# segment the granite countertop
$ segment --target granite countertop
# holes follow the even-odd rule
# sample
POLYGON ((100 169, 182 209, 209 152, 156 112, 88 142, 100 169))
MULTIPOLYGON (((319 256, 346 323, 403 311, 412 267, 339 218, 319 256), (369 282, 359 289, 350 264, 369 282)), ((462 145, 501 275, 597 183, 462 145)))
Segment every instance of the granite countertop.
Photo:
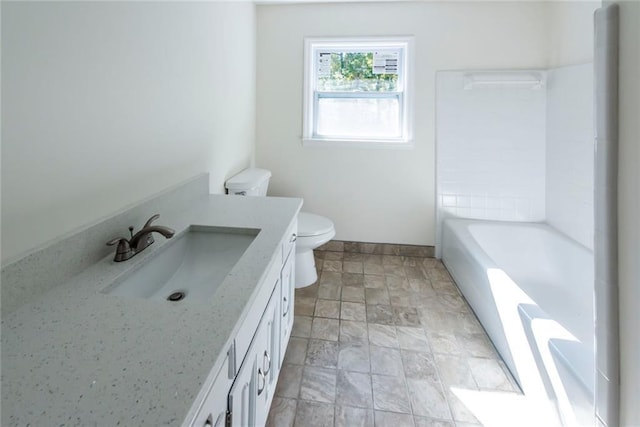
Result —
POLYGON ((127 262, 115 263, 110 255, 66 282, 33 299, 2 319, 2 425, 106 426, 111 425, 181 425, 209 375, 220 367, 229 346, 256 295, 257 286, 264 278, 271 264, 280 260, 278 248, 284 235, 302 205, 301 199, 210 195, 184 210, 166 213, 156 223, 174 228, 177 235, 192 225, 257 228, 261 231, 217 291, 211 301, 176 303, 114 296, 101 292, 115 280, 154 256, 157 249, 171 242, 158 235, 155 244, 127 262))

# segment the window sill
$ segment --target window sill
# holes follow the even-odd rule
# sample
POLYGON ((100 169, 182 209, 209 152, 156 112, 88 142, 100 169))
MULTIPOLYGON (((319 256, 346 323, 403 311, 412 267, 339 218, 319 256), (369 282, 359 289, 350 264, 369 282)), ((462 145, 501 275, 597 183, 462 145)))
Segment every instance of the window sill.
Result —
POLYGON ((338 148, 376 149, 385 149, 406 150, 414 148, 413 140, 401 140, 391 141, 375 140, 359 139, 355 140, 347 139, 324 139, 302 138, 302 145, 305 147, 338 148))

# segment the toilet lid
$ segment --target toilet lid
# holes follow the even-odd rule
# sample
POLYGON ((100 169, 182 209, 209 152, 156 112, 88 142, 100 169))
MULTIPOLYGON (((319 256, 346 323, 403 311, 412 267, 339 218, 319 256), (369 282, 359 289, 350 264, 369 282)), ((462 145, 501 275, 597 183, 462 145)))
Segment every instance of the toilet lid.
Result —
POLYGON ((298 216, 298 236, 303 237, 308 237, 328 233, 334 228, 334 224, 327 218, 314 214, 304 212, 300 212, 298 216))

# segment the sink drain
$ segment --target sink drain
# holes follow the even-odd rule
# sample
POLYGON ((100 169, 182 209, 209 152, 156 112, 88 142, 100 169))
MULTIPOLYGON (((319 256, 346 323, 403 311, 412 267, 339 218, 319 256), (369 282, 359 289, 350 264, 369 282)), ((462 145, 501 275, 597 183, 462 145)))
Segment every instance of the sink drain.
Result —
POLYGON ((185 298, 186 294, 184 291, 176 291, 168 296, 167 299, 168 301, 175 302, 180 301, 185 298))

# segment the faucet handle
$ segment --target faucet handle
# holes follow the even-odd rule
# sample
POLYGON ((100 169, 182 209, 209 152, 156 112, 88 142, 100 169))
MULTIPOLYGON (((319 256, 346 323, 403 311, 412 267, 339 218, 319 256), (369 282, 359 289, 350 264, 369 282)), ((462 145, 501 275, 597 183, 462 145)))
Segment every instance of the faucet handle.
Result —
POLYGON ((128 240, 124 238, 116 238, 111 240, 106 243, 109 247, 117 244, 117 247, 114 259, 115 263, 116 262, 124 261, 132 257, 134 253, 131 248, 128 240))
POLYGON ((143 228, 145 228, 151 225, 151 223, 159 218, 161 216, 158 214, 154 214, 153 216, 148 219, 143 228))

